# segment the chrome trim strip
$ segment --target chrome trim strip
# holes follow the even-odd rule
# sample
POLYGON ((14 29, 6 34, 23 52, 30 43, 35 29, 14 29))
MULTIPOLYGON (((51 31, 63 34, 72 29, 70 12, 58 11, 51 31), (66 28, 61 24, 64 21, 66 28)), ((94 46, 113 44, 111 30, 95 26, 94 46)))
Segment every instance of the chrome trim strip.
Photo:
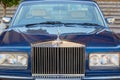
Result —
MULTIPOLYGON (((76 78, 79 78, 80 79, 80 77, 83 79, 92 80, 94 79, 95 80, 95 79, 102 79, 102 80, 105 80, 105 79, 120 79, 120 76, 102 76, 102 77, 82 77, 80 75, 84 75, 84 74, 80 74, 79 76, 74 76, 74 74, 69 74, 73 76, 70 76, 72 79, 75 78, 75 80, 76 80, 76 78), (74 77, 72 78, 72 77, 74 77)), ((35 77, 33 78, 33 77, 19 77, 19 76, 0 76, 0 78, 6 78, 6 79, 28 79, 29 80, 29 79, 34 79, 35 77)), ((55 79, 56 80, 53 75, 55 75, 53 74, 53 75, 51 75, 51 77, 53 76, 53 79, 48 77, 48 78, 46 77, 44 78, 44 76, 40 76, 40 77, 36 78, 36 80, 39 79, 39 80, 41 79, 41 80, 52 80, 55 79), (46 79, 47 78, 47 79, 46 79)), ((60 80, 62 79, 59 76, 55 76, 58 77, 57 80, 59 79, 60 80)), ((65 75, 65 80, 67 79, 65 75)), ((63 77, 64 77, 64 74, 63 74, 63 77)), ((64 78, 62 78, 63 80, 64 78)), ((69 78, 68 79, 69 80, 69 78)), ((69 76, 68 76, 69 77, 69 76)), ((70 80, 71 80, 71 79, 70 80)))
POLYGON ((13 79, 33 79, 33 77, 26 77, 14 76, 1 76, 0 74, 0 78, 13 79))
POLYGON ((53 40, 54 41, 41 42, 36 42, 30 45, 34 47, 57 47, 61 48, 64 47, 62 48, 66 47, 68 48, 75 47, 85 47, 85 45, 80 43, 73 42, 62 40, 61 39, 61 43, 56 43, 59 41, 53 40), (55 46, 55 45, 56 45, 57 46, 55 46))
POLYGON ((83 77, 83 79, 88 79, 86 80, 91 79, 89 80, 98 79, 104 79, 102 80, 109 79, 120 79, 120 76, 102 76, 100 77, 83 77))
POLYGON ((113 47, 85 47, 88 49, 115 49, 120 48, 120 46, 117 46, 113 47))
POLYGON ((85 74, 32 74, 32 76, 46 76, 51 77, 49 76, 54 77, 78 77, 85 76, 85 74))
POLYGON ((96 6, 98 10, 99 11, 103 21, 103 25, 104 24, 106 28, 109 28, 105 20, 105 17, 102 12, 100 6, 99 8, 99 4, 98 4, 94 2, 94 3, 96 6))
POLYGON ((22 48, 26 49, 31 48, 31 47, 19 46, 21 47, 17 46, 13 46, 15 47, 10 46, 4 47, 5 46, 1 47, 0 48, 2 49, 11 48, 15 48, 22 49, 20 48, 24 49, 22 48))

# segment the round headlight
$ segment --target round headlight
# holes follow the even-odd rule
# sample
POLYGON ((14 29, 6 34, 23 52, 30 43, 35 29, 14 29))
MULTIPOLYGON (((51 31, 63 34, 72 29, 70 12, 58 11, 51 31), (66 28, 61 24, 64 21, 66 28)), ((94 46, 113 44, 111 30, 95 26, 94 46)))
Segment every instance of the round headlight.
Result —
POLYGON ((119 57, 116 55, 112 56, 110 58, 111 63, 115 65, 119 65, 119 57))
POLYGON ((8 55, 8 63, 11 64, 16 64, 17 62, 16 56, 14 55, 8 55))
POLYGON ((101 55, 101 60, 100 58, 101 64, 105 65, 105 64, 109 63, 109 59, 108 56, 104 55, 101 55))
POLYGON ((27 65, 27 57, 25 56, 18 56, 18 62, 25 66, 27 65))
POLYGON ((4 55, 0 54, 0 64, 4 63, 6 59, 6 55, 4 55))
POLYGON ((90 64, 91 66, 98 65, 100 63, 99 56, 95 55, 91 55, 93 56, 90 56, 90 64))

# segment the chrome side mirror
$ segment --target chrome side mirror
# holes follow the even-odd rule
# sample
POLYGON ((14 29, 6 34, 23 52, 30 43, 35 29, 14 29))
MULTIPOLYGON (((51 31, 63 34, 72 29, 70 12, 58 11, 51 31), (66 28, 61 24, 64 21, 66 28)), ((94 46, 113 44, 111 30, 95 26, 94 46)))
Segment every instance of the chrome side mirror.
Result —
POLYGON ((10 17, 3 17, 2 20, 3 22, 8 23, 10 22, 12 18, 10 17))
POLYGON ((7 30, 7 26, 1 19, 0 24, 0 36, 2 32, 3 33, 5 30, 6 28, 7 30))
POLYGON ((115 18, 109 17, 110 18, 106 18, 106 22, 109 24, 111 24, 115 23, 115 18))
POLYGON ((7 29, 7 25, 2 21, 0 23, 0 30, 2 30, 7 29))

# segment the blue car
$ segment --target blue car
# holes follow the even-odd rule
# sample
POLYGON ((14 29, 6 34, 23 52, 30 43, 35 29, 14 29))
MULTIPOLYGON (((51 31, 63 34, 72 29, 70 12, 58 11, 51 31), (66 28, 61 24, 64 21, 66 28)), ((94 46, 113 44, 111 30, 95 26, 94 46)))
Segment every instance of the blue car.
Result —
POLYGON ((108 24, 114 22, 114 18, 104 18, 103 14, 95 1, 89 0, 23 0, 18 7, 16 12, 12 18, 6 17, 3 18, 4 22, 10 22, 9 27, 5 29, 5 28, 1 30, 0 35, 0 80, 111 80, 120 79, 120 37, 114 33, 109 29, 108 24))

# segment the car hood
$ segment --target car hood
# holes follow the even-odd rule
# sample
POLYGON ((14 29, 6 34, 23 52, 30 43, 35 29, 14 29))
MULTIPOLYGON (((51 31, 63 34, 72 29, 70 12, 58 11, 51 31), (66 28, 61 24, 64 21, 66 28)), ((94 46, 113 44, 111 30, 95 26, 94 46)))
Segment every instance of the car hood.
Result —
MULTIPOLYGON (((28 29, 27 30, 24 28, 11 28, 13 29, 9 29, 3 32, 0 37, 0 45, 3 46, 31 46, 32 43, 41 42, 51 41, 56 40, 58 35, 57 36, 56 31, 50 31, 53 33, 48 34, 50 33, 45 30, 44 30, 40 31, 42 30, 28 29)), ((76 33, 70 33, 70 32, 66 34, 67 33, 62 33, 61 31, 60 39, 62 40, 78 43, 86 45, 88 47, 110 47, 117 46, 119 42, 119 40, 115 37, 113 33, 105 29, 101 31, 102 32, 92 34, 76 33)))

